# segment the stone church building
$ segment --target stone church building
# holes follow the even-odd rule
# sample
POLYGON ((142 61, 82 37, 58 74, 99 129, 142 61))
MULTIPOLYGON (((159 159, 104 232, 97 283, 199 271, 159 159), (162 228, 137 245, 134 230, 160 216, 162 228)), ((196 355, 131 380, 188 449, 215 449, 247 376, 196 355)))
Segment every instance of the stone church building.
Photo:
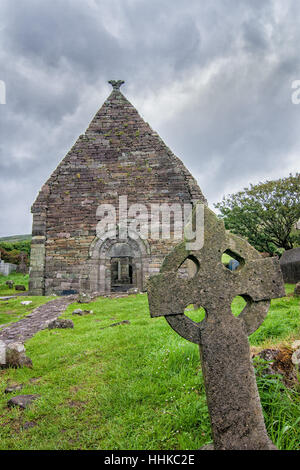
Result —
POLYGON ((83 292, 103 295, 136 287, 141 291, 145 290, 145 282, 149 276, 157 273, 164 258, 180 240, 172 238, 166 239, 148 236, 143 238, 137 230, 128 227, 126 239, 119 234, 120 220, 116 222, 116 227, 99 233, 99 205, 108 204, 114 207, 117 215, 121 217, 119 210, 120 196, 126 196, 128 207, 132 204, 144 204, 147 208, 152 204, 190 204, 195 201, 206 202, 195 180, 178 157, 174 155, 161 139, 141 117, 136 110, 120 91, 121 81, 110 81, 113 90, 91 122, 85 133, 81 135, 41 189, 32 207, 33 219, 29 291, 34 295, 65 294, 83 292))

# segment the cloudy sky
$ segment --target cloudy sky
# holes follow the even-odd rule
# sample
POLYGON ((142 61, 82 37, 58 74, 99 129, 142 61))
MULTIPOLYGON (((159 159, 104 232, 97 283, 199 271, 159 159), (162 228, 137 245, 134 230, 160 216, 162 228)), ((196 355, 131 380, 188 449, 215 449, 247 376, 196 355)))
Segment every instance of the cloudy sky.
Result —
POLYGON ((211 207, 226 194, 234 192, 252 183, 284 176, 299 171, 300 141, 300 106, 292 103, 292 82, 300 79, 300 0, 123 0, 0 0, 0 80, 6 84, 6 104, 0 104, 0 236, 30 233, 32 222, 30 208, 40 188, 80 134, 84 132, 93 116, 111 91, 108 79, 125 79, 122 91, 144 118, 195 176, 211 207))

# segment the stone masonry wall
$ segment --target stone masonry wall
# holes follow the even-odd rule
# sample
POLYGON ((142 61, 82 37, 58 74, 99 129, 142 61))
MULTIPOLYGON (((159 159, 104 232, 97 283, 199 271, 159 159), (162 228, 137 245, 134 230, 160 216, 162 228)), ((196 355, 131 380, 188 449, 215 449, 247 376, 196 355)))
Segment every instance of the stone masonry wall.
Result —
MULTIPOLYGON (((33 216, 33 233, 30 278, 30 289, 33 294, 41 294, 60 293, 64 290, 73 289, 79 291, 82 273, 89 258, 89 250, 96 237, 96 227, 99 220, 96 215, 99 204, 113 204, 118 217, 119 196, 127 196, 129 204, 145 204, 150 209, 150 203, 162 204, 189 203, 193 200, 205 200, 195 180, 181 162, 142 118, 120 91, 114 90, 94 118, 85 133, 80 137, 41 190, 32 208, 33 216)), ((157 272, 164 257, 179 240, 149 240, 151 254, 144 277, 157 272)))

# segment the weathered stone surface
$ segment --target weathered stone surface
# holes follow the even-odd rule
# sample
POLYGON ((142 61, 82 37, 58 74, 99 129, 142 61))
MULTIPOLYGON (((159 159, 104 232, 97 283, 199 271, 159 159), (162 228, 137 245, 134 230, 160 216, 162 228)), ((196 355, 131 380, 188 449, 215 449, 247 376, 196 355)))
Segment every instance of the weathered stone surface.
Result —
POLYGON ((295 287, 294 292, 294 296, 296 297, 300 297, 300 282, 298 282, 295 287))
POLYGON ((26 287, 23 285, 15 285, 15 290, 20 291, 26 291, 26 287))
POLYGON ((2 367, 10 367, 14 368, 27 367, 32 367, 32 360, 28 357, 26 356, 25 347, 22 343, 16 342, 12 343, 10 343, 6 345, 6 362, 4 366, 2 367))
POLYGON ((71 320, 67 319, 58 319, 51 321, 48 325, 48 329, 59 329, 74 328, 74 324, 71 320))
POLYGON ((24 429, 26 430, 34 427, 37 426, 37 423, 33 421, 28 421, 30 422, 25 422, 24 425, 24 429))
POLYGON ((40 398, 40 395, 20 395, 12 398, 8 401, 7 405, 10 407, 16 406, 21 408, 24 409, 30 406, 31 403, 37 399, 40 398))
POLYGON ((11 342, 8 344, 5 342, 0 340, 0 368, 8 368, 10 367, 15 368, 24 367, 24 366, 28 367, 32 367, 32 362, 30 358, 26 356, 25 352, 25 348, 23 344, 19 342, 11 342))
POLYGON ((6 388, 4 392, 4 393, 9 394, 7 393, 12 393, 16 391, 18 391, 22 389, 24 385, 22 384, 12 384, 7 387, 6 388))
POLYGON ((111 80, 107 82, 110 84, 111 84, 114 90, 117 91, 121 88, 119 87, 125 83, 125 81, 121 80, 111 80))
POLYGON ((205 206, 204 221, 204 245, 200 250, 188 251, 184 242, 180 244, 165 258, 159 274, 151 278, 148 284, 148 297, 151 317, 164 316, 172 328, 179 334, 188 340, 199 344, 202 367, 215 449, 250 450, 271 449, 275 448, 267 435, 263 418, 247 336, 255 331, 262 322, 267 313, 271 299, 285 295, 283 280, 277 258, 263 259, 258 252, 244 240, 225 231, 223 222, 216 217, 214 213, 205 206), (201 323, 195 323, 183 313, 189 304, 199 305, 205 309, 206 317, 201 323), (188 259, 193 260, 197 268, 193 277, 185 280, 177 277, 178 268, 188 259), (240 268, 230 272, 220 260, 224 251, 240 261, 240 268), (236 296, 242 296, 248 303, 238 317, 232 316, 231 303, 236 296))
POLYGON ((72 314, 73 315, 83 315, 84 313, 82 309, 77 309, 73 311, 72 314))
POLYGON ((130 296, 130 294, 138 294, 139 292, 140 291, 136 288, 131 288, 130 289, 129 288, 127 292, 130 296))
POLYGON ((215 450, 214 447, 214 445, 212 444, 207 444, 203 446, 198 450, 202 451, 206 451, 215 450))
POLYGON ((292 354, 292 358, 291 359, 293 364, 297 366, 299 366, 300 362, 300 348, 298 349, 292 354))
MULTIPOLYGON (((145 291, 145 281, 151 275, 158 272, 162 260, 179 241, 172 239, 175 226, 171 226, 171 238, 166 240, 150 238, 134 238, 138 232, 131 230, 124 241, 118 232, 116 239, 110 233, 107 238, 101 234, 96 234, 96 228, 100 218, 97 214, 98 204, 111 204, 119 213, 119 196, 127 196, 128 207, 132 204, 144 204, 149 212, 151 204, 191 204, 194 200, 206 201, 195 180, 180 160, 176 157, 138 113, 120 91, 118 81, 113 81, 113 91, 95 116, 84 134, 79 138, 42 188, 32 208, 33 216, 33 229, 29 291, 36 295, 69 292, 97 293, 103 295, 109 294, 113 291, 126 291, 131 287, 137 287, 141 292, 145 291), (127 257, 127 278, 128 284, 124 284, 124 266, 118 257, 127 257), (118 260, 120 265, 121 281, 115 280, 113 276, 118 260)), ((132 223, 129 216, 128 227, 132 223)))
POLYGON ((280 266, 283 274, 284 282, 291 283, 298 283, 300 280, 300 247, 298 247, 284 252, 280 259, 280 266))
POLYGON ((77 315, 81 316, 89 314, 93 314, 93 310, 85 310, 77 309, 72 312, 72 315, 77 315))
POLYGON ((123 321, 111 324, 106 327, 99 328, 101 329, 110 328, 108 327, 113 327, 117 326, 122 325, 130 324, 130 321, 126 320, 123 321))
POLYGON ((0 367, 6 364, 6 344, 2 341, 0 339, 0 367))
POLYGON ((80 293, 80 294, 77 301, 79 303, 90 303, 93 299, 92 295, 91 295, 87 293, 80 293))

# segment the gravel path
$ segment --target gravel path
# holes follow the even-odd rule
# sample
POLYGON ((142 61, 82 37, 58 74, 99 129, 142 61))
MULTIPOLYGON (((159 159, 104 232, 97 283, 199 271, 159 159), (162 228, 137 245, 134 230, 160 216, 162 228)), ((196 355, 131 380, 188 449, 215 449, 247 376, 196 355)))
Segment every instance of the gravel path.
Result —
POLYGON ((24 343, 39 331, 47 328, 49 322, 59 317, 64 312, 68 305, 76 300, 76 296, 71 296, 73 295, 49 301, 45 304, 38 307, 32 311, 33 312, 17 322, 9 324, 8 326, 0 331, 0 339, 7 344, 13 342, 19 342, 24 343))

